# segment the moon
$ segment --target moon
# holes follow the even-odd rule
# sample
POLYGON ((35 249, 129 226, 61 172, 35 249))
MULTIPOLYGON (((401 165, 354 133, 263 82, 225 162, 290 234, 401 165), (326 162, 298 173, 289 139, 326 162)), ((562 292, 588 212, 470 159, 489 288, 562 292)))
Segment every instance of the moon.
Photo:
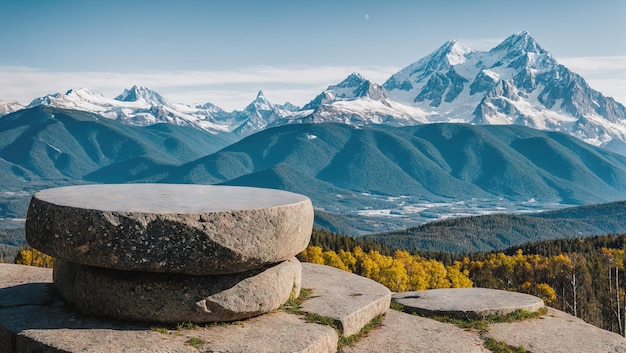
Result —
POLYGON ((370 16, 367 14, 365 14, 365 20, 369 20, 370 16))

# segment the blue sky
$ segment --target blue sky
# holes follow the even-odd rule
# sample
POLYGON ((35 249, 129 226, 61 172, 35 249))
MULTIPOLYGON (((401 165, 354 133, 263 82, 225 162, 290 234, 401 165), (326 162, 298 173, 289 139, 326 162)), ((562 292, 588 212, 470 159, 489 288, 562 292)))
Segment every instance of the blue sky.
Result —
POLYGON ((381 84, 392 74, 433 51, 448 40, 456 39, 474 50, 488 50, 513 33, 526 30, 562 63, 588 80, 593 88, 626 104, 626 0, 567 1, 551 0, 503 1, 445 1, 320 0, 316 1, 116 1, 42 1, 0 1, 0 100, 26 103, 38 96, 83 87, 111 98, 135 83, 154 89, 171 101, 191 104, 210 102, 229 110, 243 108, 262 89, 269 100, 278 104, 288 100, 302 106, 327 86, 338 82, 355 70, 381 84))

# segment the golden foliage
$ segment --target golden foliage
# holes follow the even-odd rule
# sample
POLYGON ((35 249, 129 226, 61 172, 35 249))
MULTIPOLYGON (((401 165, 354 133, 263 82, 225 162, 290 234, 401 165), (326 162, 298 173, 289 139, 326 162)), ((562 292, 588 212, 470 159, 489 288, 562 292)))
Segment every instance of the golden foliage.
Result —
POLYGON ((436 260, 426 260, 416 255, 412 255, 405 251, 397 250, 393 256, 386 256, 377 251, 370 251, 366 253, 358 246, 351 251, 340 250, 338 254, 333 251, 322 251, 322 247, 310 246, 299 255, 303 261, 331 266, 372 279, 386 286, 393 291, 398 292, 436 288, 463 287, 472 287, 472 282, 469 278, 469 272, 462 269, 461 263, 456 263, 449 267, 436 260))
POLYGON ((37 250, 30 247, 26 247, 21 249, 16 256, 14 262, 15 264, 19 264, 39 267, 52 268, 54 263, 54 258, 37 250))

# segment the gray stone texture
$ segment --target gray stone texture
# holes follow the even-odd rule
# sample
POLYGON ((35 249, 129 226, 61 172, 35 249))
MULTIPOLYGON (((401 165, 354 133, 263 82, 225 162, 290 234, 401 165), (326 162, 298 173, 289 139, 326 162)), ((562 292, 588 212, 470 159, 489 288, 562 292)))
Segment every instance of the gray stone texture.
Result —
POLYGON ((288 353, 292 352, 321 353, 336 352, 337 348, 338 336, 335 330, 328 326, 311 323, 308 323, 298 316, 287 314, 283 312, 274 312, 254 318, 238 324, 219 326, 206 330, 192 332, 188 333, 206 342, 203 346, 199 347, 200 352, 217 352, 240 353, 258 352, 263 353, 288 353))
MULTIPOLYGON (((177 330, 172 326, 164 326, 165 334, 151 329, 151 325, 133 324, 88 317, 79 314, 70 306, 64 305, 50 289, 52 270, 16 265, 0 264, 0 296, 4 301, 0 308, 0 352, 5 353, 128 353, 248 352, 301 352, 305 353, 332 352, 336 351, 337 335, 331 327, 307 323, 299 316, 278 311, 230 324, 213 324, 192 329, 177 330), (196 349, 187 343, 190 338, 200 339, 203 343, 196 349), (25 295, 23 288, 29 288, 32 295, 25 295)), ((626 339, 616 334, 595 327, 560 311, 551 309, 540 318, 511 323, 492 324, 487 335, 513 346, 521 346, 532 352, 626 352, 626 339)), ((353 347, 344 348, 343 352, 485 352, 475 344, 480 341, 476 332, 462 330, 453 325, 440 323, 430 319, 388 310, 383 321, 383 326, 371 332, 353 347)), ((307 282, 307 267, 304 263, 303 282, 307 282)), ((355 280, 359 276, 348 274, 347 282, 355 280)))
POLYGON ((443 315, 460 318, 479 318, 493 314, 505 315, 519 309, 534 312, 544 307, 543 301, 535 296, 521 293, 482 288, 450 288, 446 289, 434 289, 421 291, 398 293, 394 294, 393 300, 403 305, 406 312, 412 312, 424 315, 443 315))
POLYGON ((179 330, 172 326, 164 326, 166 333, 157 332, 148 325, 132 325, 121 322, 88 317, 79 314, 59 300, 53 291, 45 289, 51 286, 52 270, 18 265, 0 264, 0 298, 24 296, 25 292, 21 290, 21 286, 30 286, 32 293, 18 301, 0 306, 0 352, 5 353, 130 353, 177 353, 210 352, 283 352, 324 353, 336 351, 338 336, 333 328, 304 322, 299 316, 276 312, 233 324, 223 324, 179 330), (206 342, 197 349, 186 343, 192 337, 206 342))
POLYGON ((303 275, 302 288, 311 289, 311 297, 303 303, 301 307, 303 311, 313 313, 334 319, 344 336, 348 336, 358 333, 364 325, 368 323, 375 317, 386 312, 390 306, 391 292, 386 287, 372 280, 362 277, 331 267, 308 263, 302 263, 303 275))
POLYGON ((622 353, 626 352, 626 339, 618 334, 604 330, 587 323, 582 320, 571 315, 555 309, 549 308, 547 314, 538 319, 529 320, 513 323, 504 323, 492 324, 486 335, 515 347, 522 347, 530 352, 537 353, 601 352, 609 352, 622 353))
POLYGON ((307 197, 285 191, 256 188, 203 185, 139 184, 87 185, 49 189, 35 193, 31 201, 26 222, 26 239, 31 246, 54 257, 81 264, 121 270, 206 275, 236 273, 258 268, 292 258, 308 245, 313 223, 313 210, 311 202, 307 197))
POLYGON ((0 279, 0 308, 24 305, 31 305, 42 304, 50 302, 53 291, 52 286, 52 269, 36 267, 11 264, 2 264, 0 279))
POLYGON ((381 327, 370 333, 355 346, 344 348, 342 353, 358 353, 383 352, 406 353, 410 352, 449 353, 455 352, 462 353, 474 353, 491 352, 483 346, 477 334, 466 331, 450 324, 441 323, 437 321, 393 310, 389 310, 385 316, 381 327))
POLYGON ((124 271, 81 265, 58 259, 54 269, 54 284, 61 296, 84 314, 119 319, 153 322, 172 323, 186 321, 198 323, 231 321, 245 319, 275 310, 288 300, 291 294, 299 295, 301 279, 301 263, 295 258, 274 265, 237 274, 202 276, 124 271))

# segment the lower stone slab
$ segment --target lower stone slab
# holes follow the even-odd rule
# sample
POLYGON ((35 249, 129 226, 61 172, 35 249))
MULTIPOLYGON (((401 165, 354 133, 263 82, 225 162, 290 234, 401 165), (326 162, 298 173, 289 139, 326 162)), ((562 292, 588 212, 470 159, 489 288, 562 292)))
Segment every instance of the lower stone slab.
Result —
POLYGON ((54 271, 54 285, 63 298, 83 314, 118 319, 151 322, 173 323, 187 321, 196 323, 219 322, 239 320, 249 318, 275 310, 289 299, 290 295, 299 295, 301 280, 301 265, 295 257, 276 265, 242 273, 226 275, 200 276, 124 271, 92 267, 61 260, 56 261, 54 271))
POLYGON ((127 353, 179 353, 210 352, 239 353, 247 352, 308 353, 328 353, 336 351, 338 338, 336 331, 328 326, 305 322, 300 316, 277 311, 235 323, 201 325, 179 329, 175 325, 159 324, 135 324, 121 321, 90 317, 78 313, 70 306, 66 305, 52 288, 52 270, 19 265, 0 264, 0 299, 13 298, 0 303, 0 353, 127 353), (29 288, 31 295, 25 295, 23 288, 29 288))
POLYGON ((528 320, 512 323, 500 323, 492 324, 486 335, 498 341, 503 341, 515 347, 523 347, 530 352, 537 353, 601 352, 626 353, 626 339, 618 334, 601 329, 571 315, 549 307, 547 314, 538 319, 528 320))
POLYGON ((330 327, 306 322, 297 316, 281 312, 274 312, 237 323, 203 326, 181 329, 173 327, 163 328, 128 324, 93 318, 85 318, 63 307, 37 306, 22 306, 0 311, 0 353, 127 353, 178 353, 211 352, 236 353, 253 352, 277 352, 328 353, 336 351, 338 338, 336 331, 330 327))
POLYGON ((382 327, 370 333, 359 342, 356 346, 343 348, 342 353, 358 353, 381 352, 408 353, 418 352, 441 353, 459 352, 468 353, 487 353, 492 352, 484 347, 478 333, 469 332, 453 325, 444 323, 418 316, 399 312, 395 310, 389 310, 385 316, 382 327))

